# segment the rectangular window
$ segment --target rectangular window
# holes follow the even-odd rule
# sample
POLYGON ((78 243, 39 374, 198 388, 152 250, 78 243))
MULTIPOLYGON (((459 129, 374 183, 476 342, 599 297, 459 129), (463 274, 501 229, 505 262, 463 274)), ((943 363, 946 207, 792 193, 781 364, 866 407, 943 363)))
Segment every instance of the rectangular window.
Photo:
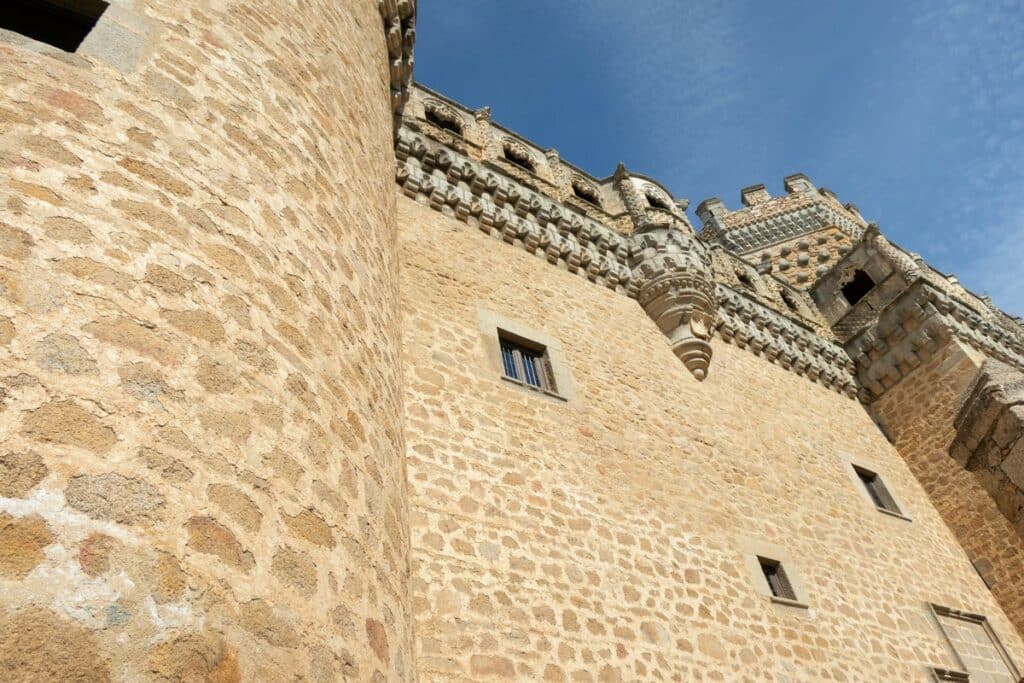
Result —
POLYGON ((8 30, 68 52, 75 52, 108 7, 108 3, 101 0, 3 0, 0 4, 0 28, 8 30))
POLYGON ((993 683, 1016 683, 1020 678, 1019 672, 1000 642, 984 616, 965 613, 934 605, 932 609, 941 628, 961 665, 963 673, 968 674, 971 681, 985 681, 993 683))
POLYGON ((760 564, 762 572, 774 597, 786 600, 796 601, 797 597, 782 565, 779 561, 759 557, 758 560, 760 564))
POLYGON ((854 465, 854 470, 877 508, 898 515, 902 515, 901 511, 877 473, 871 471, 854 465))
POLYGON ((549 393, 558 393, 553 370, 546 348, 540 345, 532 343, 499 330, 499 338, 504 374, 506 378, 549 393))

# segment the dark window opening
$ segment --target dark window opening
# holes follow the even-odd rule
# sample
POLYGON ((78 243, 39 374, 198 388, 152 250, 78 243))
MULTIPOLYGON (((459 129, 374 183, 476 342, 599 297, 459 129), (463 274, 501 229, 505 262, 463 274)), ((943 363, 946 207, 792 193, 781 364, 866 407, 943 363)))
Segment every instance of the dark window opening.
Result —
POLYGON ((797 600, 796 595, 781 563, 775 560, 759 557, 758 560, 765 578, 773 596, 787 600, 797 600))
POLYGON ((660 196, 652 192, 645 193, 645 196, 649 205, 653 208, 671 212, 671 208, 668 203, 660 196))
POLYGON ((857 270, 854 274, 853 279, 842 287, 842 294, 851 306, 856 304, 866 296, 874 287, 875 283, 871 277, 863 270, 857 270))
POLYGON ((433 108, 427 108, 425 112, 425 119, 429 122, 436 126, 459 136, 463 135, 463 128, 461 122, 449 113, 433 108))
POLYGON ((0 5, 0 28, 8 30, 68 52, 75 52, 108 7, 108 3, 100 0, 5 0, 0 5))
POLYGON ((534 163, 527 153, 510 145, 506 145, 504 149, 504 156, 506 160, 530 172, 534 171, 535 167, 534 163))
POLYGON ((896 514, 901 514, 901 511, 884 484, 878 474, 859 467, 854 467, 856 473, 863 484, 873 502, 880 509, 896 514))
POLYGON ((754 284, 747 272, 742 269, 736 269, 735 272, 737 278, 741 285, 751 290, 755 290, 754 284))
POLYGON ((557 393, 557 387, 551 362, 547 350, 543 346, 531 344, 513 337, 499 330, 499 337, 503 368, 505 377, 520 383, 548 392, 557 393))
POLYGON ((572 182, 572 188, 575 196, 593 205, 600 207, 601 205, 600 199, 596 190, 592 187, 583 183, 577 182, 572 182))

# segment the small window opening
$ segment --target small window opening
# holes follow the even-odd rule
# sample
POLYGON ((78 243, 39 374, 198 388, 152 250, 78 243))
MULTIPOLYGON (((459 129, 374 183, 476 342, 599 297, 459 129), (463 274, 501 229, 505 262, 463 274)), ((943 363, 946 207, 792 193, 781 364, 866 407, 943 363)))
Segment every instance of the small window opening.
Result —
POLYGON ((881 479, 878 474, 866 469, 854 466, 854 470, 861 481, 877 508, 895 514, 902 514, 898 506, 881 479))
POLYGON ((658 195, 652 192, 647 192, 645 196, 651 208, 667 211, 671 211, 671 207, 669 206, 668 202, 658 195))
POLYGON ((601 207, 600 199, 595 188, 581 182, 573 181, 572 188, 575 196, 595 206, 601 207))
POLYGON ((551 362, 546 348, 511 336, 503 331, 499 331, 499 338, 504 374, 506 378, 546 392, 557 393, 557 387, 551 362))
POLYGON ((530 172, 535 171, 535 165, 533 161, 526 152, 511 145, 504 146, 504 156, 506 160, 530 172))
POLYGON ((425 111, 425 119, 434 125, 461 137, 463 133, 462 123, 456 117, 449 113, 429 106, 425 111))
POLYGON ((75 52, 96 24, 109 5, 101 0, 4 0, 0 5, 0 28, 8 30, 68 52, 75 52))
POLYGON ((742 269, 736 269, 735 272, 737 278, 741 285, 753 291, 755 288, 754 284, 750 277, 746 271, 742 269))
POLYGON ((779 561, 761 557, 758 557, 762 572, 774 597, 789 600, 796 601, 796 595, 782 565, 779 561))
POLYGON ((842 294, 851 306, 855 305, 867 295, 874 288, 875 283, 871 277, 863 270, 857 270, 854 275, 851 281, 842 287, 842 294))

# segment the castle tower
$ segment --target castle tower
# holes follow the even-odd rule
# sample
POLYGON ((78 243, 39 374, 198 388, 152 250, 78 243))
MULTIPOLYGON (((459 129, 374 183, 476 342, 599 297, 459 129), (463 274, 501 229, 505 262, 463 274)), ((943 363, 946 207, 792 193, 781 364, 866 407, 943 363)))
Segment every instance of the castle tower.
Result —
POLYGON ((409 641, 407 537, 396 294, 393 118, 409 80, 414 1, 201 2, 185 0, 50 3, 78 37, 54 47, 53 14, 18 32, 0 31, 0 333, 0 608, 0 665, 7 680, 408 680, 414 676, 409 641))
POLYGON ((719 198, 710 198, 699 204, 696 213, 703 223, 702 238, 727 249, 756 264, 761 273, 770 273, 797 289, 807 289, 821 276, 831 270, 837 260, 847 253, 867 226, 855 205, 841 203, 831 190, 816 187, 805 174, 797 173, 784 178, 785 195, 773 197, 762 183, 742 189, 740 196, 743 208, 731 212, 719 198))

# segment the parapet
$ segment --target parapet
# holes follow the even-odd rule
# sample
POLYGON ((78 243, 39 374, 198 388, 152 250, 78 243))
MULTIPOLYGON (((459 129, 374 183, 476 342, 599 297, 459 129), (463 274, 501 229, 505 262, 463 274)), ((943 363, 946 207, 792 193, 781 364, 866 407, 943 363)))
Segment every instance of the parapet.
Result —
MULTIPOLYGON (((555 150, 544 149, 492 121, 490 109, 472 110, 418 85, 414 90, 398 135, 396 180, 407 196, 564 269, 637 300, 667 338, 677 356, 698 379, 704 379, 711 365, 710 337, 715 335, 784 367, 851 396, 855 394, 851 364, 805 296, 771 273, 698 237, 686 214, 687 200, 675 198, 661 183, 619 165, 613 174, 601 180, 562 160, 555 150)), ((699 215, 725 211, 720 202, 705 201, 698 209, 699 215)))
POLYGON ((786 177, 783 182, 786 194, 773 198, 763 183, 741 189, 740 198, 743 208, 731 212, 720 198, 710 198, 700 204, 696 212, 703 224, 700 236, 708 242, 718 243, 735 252, 746 255, 834 226, 855 240, 867 225, 855 206, 842 204, 831 190, 816 187, 805 174, 797 173, 786 177))

